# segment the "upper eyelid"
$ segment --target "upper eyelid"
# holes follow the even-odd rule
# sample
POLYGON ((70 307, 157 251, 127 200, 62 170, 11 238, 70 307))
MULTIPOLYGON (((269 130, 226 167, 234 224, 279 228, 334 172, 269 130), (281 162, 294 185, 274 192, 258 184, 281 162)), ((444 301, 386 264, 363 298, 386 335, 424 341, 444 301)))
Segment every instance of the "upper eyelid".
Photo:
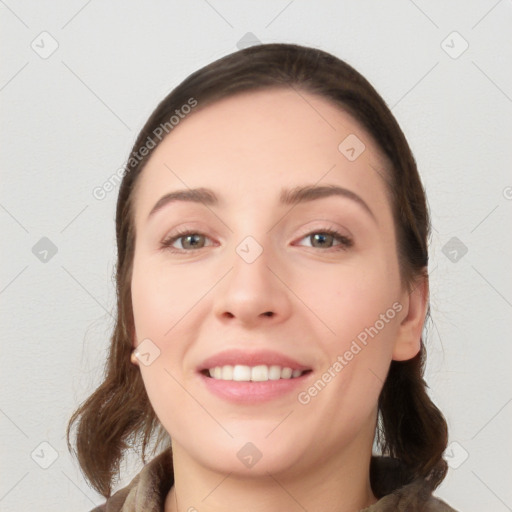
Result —
MULTIPOLYGON (((353 236, 350 230, 345 226, 334 221, 326 219, 316 219, 316 222, 324 222, 324 225, 317 227, 305 227, 301 236, 306 236, 312 233, 331 230, 336 232, 345 231, 348 238, 352 238, 353 236)), ((162 238, 163 240, 178 236, 184 236, 188 234, 199 234, 210 237, 204 232, 210 230, 199 227, 189 227, 189 224, 185 224, 184 226, 174 229, 175 233, 173 234, 166 235, 162 238)), ((339 233, 342 235, 345 233, 339 233)))

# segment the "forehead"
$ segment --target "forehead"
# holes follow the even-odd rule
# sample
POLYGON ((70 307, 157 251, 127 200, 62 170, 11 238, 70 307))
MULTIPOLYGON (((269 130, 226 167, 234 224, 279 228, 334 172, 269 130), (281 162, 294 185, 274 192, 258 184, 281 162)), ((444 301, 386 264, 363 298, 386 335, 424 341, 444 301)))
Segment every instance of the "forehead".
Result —
POLYGON ((365 190, 376 199, 384 200, 385 186, 383 179, 385 160, 379 148, 363 127, 349 114, 323 97, 291 88, 280 88, 242 93, 216 102, 203 108, 199 104, 193 112, 182 120, 154 151, 138 181, 135 204, 141 204, 154 199, 157 195, 179 188, 207 187, 232 193, 233 197, 257 200, 278 194, 282 187, 328 182, 344 186, 360 193, 365 190))

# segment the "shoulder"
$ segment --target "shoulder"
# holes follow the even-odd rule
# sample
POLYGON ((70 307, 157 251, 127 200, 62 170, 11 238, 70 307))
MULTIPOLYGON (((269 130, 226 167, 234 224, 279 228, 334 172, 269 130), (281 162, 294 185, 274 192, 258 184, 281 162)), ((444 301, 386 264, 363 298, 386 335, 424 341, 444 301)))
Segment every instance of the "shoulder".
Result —
POLYGON ((107 499, 105 503, 94 508, 89 512, 120 512, 124 506, 129 504, 129 502, 133 499, 129 498, 130 494, 135 495, 137 486, 140 476, 140 472, 127 486, 119 490, 114 494, 107 499))
POLYGON ((385 512, 389 511, 400 512, 458 512, 442 500, 436 497, 432 494, 429 485, 423 480, 419 479, 394 491, 390 494, 382 498, 374 505, 376 508, 369 507, 368 512, 385 512))
POLYGON ((105 503, 93 509, 89 512, 143 512, 147 510, 165 510, 163 508, 167 494, 174 482, 172 462, 172 456, 170 450, 166 450, 147 463, 143 468, 132 480, 128 485, 124 487, 108 498, 105 503))
POLYGON ((372 488, 379 501, 360 512, 458 512, 446 503, 432 494, 432 486, 424 479, 419 478, 413 480, 408 470, 399 460, 381 456, 372 458, 370 469, 370 473, 372 488))

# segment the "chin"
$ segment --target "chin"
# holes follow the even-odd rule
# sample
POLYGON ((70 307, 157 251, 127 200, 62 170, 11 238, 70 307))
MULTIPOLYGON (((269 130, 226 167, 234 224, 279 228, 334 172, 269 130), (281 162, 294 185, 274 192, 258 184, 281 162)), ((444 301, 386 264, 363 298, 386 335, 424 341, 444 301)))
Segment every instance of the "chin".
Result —
POLYGON ((292 468, 296 469, 299 461, 303 460, 304 454, 292 436, 288 436, 289 442, 285 444, 274 438, 273 434, 265 439, 265 436, 237 436, 233 439, 226 440, 219 442, 211 439, 198 444, 197 438, 190 450, 185 449, 199 464, 213 471, 226 474, 230 473, 242 477, 268 477, 268 473, 273 474, 285 473, 292 468))

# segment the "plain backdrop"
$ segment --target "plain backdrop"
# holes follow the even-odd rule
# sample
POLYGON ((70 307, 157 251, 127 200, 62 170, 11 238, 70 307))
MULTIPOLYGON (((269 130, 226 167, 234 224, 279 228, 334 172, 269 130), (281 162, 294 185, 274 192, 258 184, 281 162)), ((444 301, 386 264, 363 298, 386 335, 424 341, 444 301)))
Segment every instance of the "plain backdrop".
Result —
MULTIPOLYGON (((114 215, 117 188, 100 200, 92 194, 123 165, 140 128, 159 101, 192 71, 253 41, 296 43, 318 47, 344 59, 368 78, 388 103, 410 142, 428 195, 433 224, 430 265, 432 318, 427 344, 429 353, 426 377, 432 396, 446 416, 450 430, 450 447, 445 455, 452 468, 437 494, 461 512, 512 511, 511 464, 512 387, 510 322, 512 306, 511 258, 512 160, 512 1, 332 1, 279 0, 272 2, 212 0, 170 1, 121 1, 75 0, 47 2, 4 0, 0 2, 1 64, 0 70, 1 134, 1 166, 0 217, 2 246, 0 280, 1 325, 0 416, 1 452, 0 511, 88 511, 105 500, 88 487, 65 443, 65 426, 73 410, 99 384, 115 311, 115 294, 112 278, 115 260, 114 215)), ((141 467, 135 458, 128 459, 120 486, 126 484, 141 467)))

